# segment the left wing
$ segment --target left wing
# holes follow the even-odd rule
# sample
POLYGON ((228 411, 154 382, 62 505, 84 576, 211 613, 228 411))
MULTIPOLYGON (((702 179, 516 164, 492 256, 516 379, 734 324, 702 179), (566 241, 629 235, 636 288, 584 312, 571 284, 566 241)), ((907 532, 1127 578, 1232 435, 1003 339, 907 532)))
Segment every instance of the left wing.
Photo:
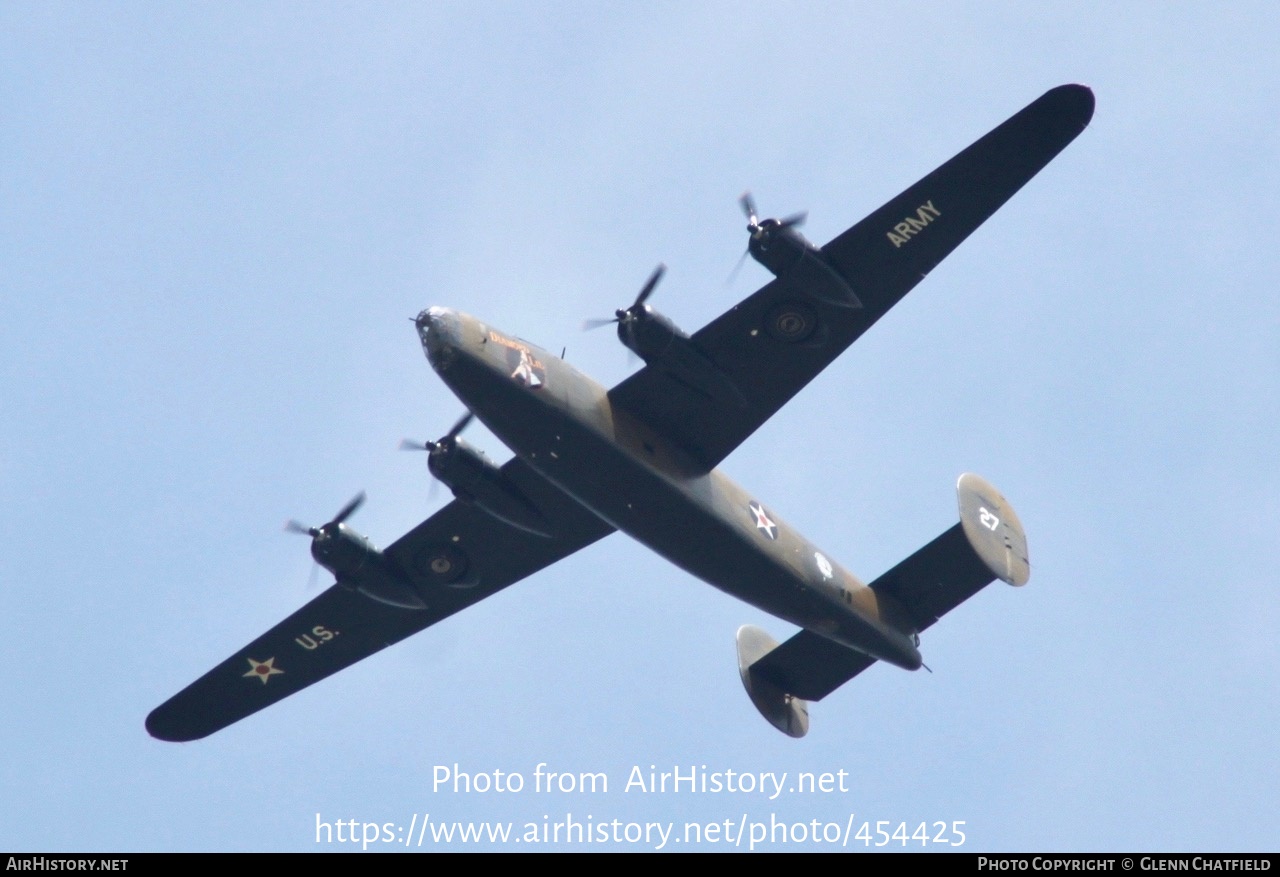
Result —
POLYGON ((610 391, 610 400, 674 441, 709 470, 713 468, 913 288, 931 270, 1075 138, 1090 121, 1095 103, 1090 89, 1076 84, 1054 88, 822 248, 822 257, 856 295, 862 307, 841 307, 798 292, 777 278, 693 335, 692 342, 721 378, 739 390, 743 396, 710 396, 659 367, 648 365, 610 391))
POLYGON ((187 741, 205 737, 481 600, 607 535, 613 529, 558 490, 517 458, 503 466, 503 473, 534 503, 555 529, 550 539, 531 534, 500 521, 472 505, 455 500, 383 551, 387 569, 415 585, 428 599, 427 609, 404 609, 382 603, 341 585, 333 586, 152 712, 145 723, 149 733, 162 740, 187 741))

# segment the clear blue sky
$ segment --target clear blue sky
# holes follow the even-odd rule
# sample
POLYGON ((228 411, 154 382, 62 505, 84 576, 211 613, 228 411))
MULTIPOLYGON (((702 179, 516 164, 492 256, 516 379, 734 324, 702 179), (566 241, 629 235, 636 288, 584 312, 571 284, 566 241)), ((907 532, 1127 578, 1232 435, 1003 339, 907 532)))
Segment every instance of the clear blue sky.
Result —
MULTIPOLYGON (((607 822, 964 823, 967 850, 1275 850, 1280 684, 1276 582, 1280 307, 1276 286, 1280 16, 1270 4, 298 4, 62 4, 0 4, 0 485, 8 520, 0 570, 0 850, 317 850, 315 820, 407 825, 411 821, 607 822), (747 187, 770 215, 809 210, 808 237, 826 241, 1050 87, 1069 81, 1093 86, 1099 106, 1090 129, 867 335, 728 460, 724 469, 868 581, 954 522, 954 479, 975 470, 1002 488, 1027 526, 1033 571, 1026 589, 991 586, 924 636, 931 675, 878 666, 813 708, 813 731, 801 742, 779 735, 754 712, 738 681, 732 635, 748 621, 785 637, 789 627, 711 589, 619 534, 437 627, 206 740, 180 746, 151 740, 142 727, 148 711, 309 599, 307 541, 280 531, 287 517, 321 523, 361 488, 370 498, 352 523, 385 546, 438 507, 422 457, 395 451, 401 437, 438 437, 463 410, 426 364, 407 318, 433 303, 462 309, 553 350, 610 385, 633 368, 611 332, 579 333, 580 322, 628 303, 659 260, 670 268, 652 302, 691 332, 755 289, 768 276, 754 263, 724 284, 746 241, 736 198, 747 187), (662 771, 847 772, 847 792, 779 795, 625 792, 632 767, 662 771), (538 767, 608 776, 607 793, 457 793, 432 789, 436 766, 532 776, 538 767)), ((480 427, 468 435, 499 461, 508 453, 480 427)))

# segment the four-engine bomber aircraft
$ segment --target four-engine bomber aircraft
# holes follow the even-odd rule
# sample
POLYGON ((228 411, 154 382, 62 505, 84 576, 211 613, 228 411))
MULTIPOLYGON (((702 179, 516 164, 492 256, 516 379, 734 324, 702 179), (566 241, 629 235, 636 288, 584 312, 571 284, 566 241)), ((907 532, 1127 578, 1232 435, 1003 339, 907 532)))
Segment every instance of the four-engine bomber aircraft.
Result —
POLYGON ((1050 91, 825 246, 815 248, 794 229, 804 217, 759 220, 750 197, 743 195, 751 252, 776 278, 690 337, 645 303, 661 275, 658 269, 632 305, 616 311, 617 335, 646 365, 609 391, 549 353, 460 312, 432 306, 414 320, 429 362, 470 411, 439 441, 425 443, 430 471, 453 490, 456 499, 381 552, 345 524, 364 497, 360 496, 322 527, 290 526, 312 536, 311 553, 337 579, 335 585, 155 710, 145 725, 160 740, 184 741, 204 737, 461 610, 619 529, 695 576, 802 629, 780 646, 759 628, 743 626, 737 636, 740 676, 754 705, 773 726, 797 738, 808 732, 808 701, 821 699, 879 659, 912 671, 922 666, 918 634, 995 578, 1021 586, 1030 573, 1025 535, 1011 507, 991 485, 973 474, 958 482, 960 521, 867 587, 715 467, 919 282, 922 278, 1083 130, 1093 114, 1094 95, 1084 86, 1066 85, 1050 91), (458 436, 475 415, 516 454, 499 468, 458 436))

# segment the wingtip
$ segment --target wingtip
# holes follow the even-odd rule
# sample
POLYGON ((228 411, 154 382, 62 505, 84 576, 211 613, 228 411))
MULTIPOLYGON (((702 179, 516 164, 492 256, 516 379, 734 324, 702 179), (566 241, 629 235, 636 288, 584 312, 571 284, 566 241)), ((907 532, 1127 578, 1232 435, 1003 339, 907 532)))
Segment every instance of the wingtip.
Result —
POLYGON ((204 733, 192 733, 189 728, 184 728, 167 717, 162 706, 150 713, 146 718, 145 727, 149 735, 158 740, 169 742, 189 742, 208 735, 204 733))
POLYGON ((1083 125, 1087 125, 1092 118, 1096 105, 1096 99, 1093 91, 1089 86, 1078 83, 1068 83, 1052 89, 1047 93, 1056 95, 1065 103, 1069 102, 1072 106, 1073 114, 1077 116, 1083 125))

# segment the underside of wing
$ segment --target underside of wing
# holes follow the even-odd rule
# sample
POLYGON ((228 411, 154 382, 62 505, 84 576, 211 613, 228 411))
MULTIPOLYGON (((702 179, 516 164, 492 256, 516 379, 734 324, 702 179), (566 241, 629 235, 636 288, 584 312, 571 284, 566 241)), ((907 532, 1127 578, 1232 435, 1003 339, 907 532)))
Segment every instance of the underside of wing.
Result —
POLYGON ((240 650, 152 712, 145 723, 149 734, 162 740, 187 741, 202 738, 272 704, 408 636, 443 617, 434 612, 399 608, 380 603, 336 584, 276 626, 240 650))
POLYGON ((471 504, 455 500, 386 549, 378 560, 378 574, 419 595, 426 608, 399 608, 360 592, 360 575, 347 576, 272 629, 237 652, 151 713, 145 727, 159 740, 184 741, 205 737, 481 600, 606 535, 613 529, 555 488, 517 459, 503 467, 503 472, 551 525, 550 536, 532 534, 502 521, 471 504))
POLYGON ((654 361, 610 391, 610 400, 670 438, 708 469, 713 468, 882 316, 1083 130, 1093 113, 1093 94, 1084 86, 1070 85, 1053 89, 822 248, 818 257, 852 293, 855 306, 843 305, 806 288, 804 280, 781 275, 692 336, 693 346, 714 371, 715 380, 692 381, 654 361), (714 386, 734 386, 735 393, 708 392, 714 386))

